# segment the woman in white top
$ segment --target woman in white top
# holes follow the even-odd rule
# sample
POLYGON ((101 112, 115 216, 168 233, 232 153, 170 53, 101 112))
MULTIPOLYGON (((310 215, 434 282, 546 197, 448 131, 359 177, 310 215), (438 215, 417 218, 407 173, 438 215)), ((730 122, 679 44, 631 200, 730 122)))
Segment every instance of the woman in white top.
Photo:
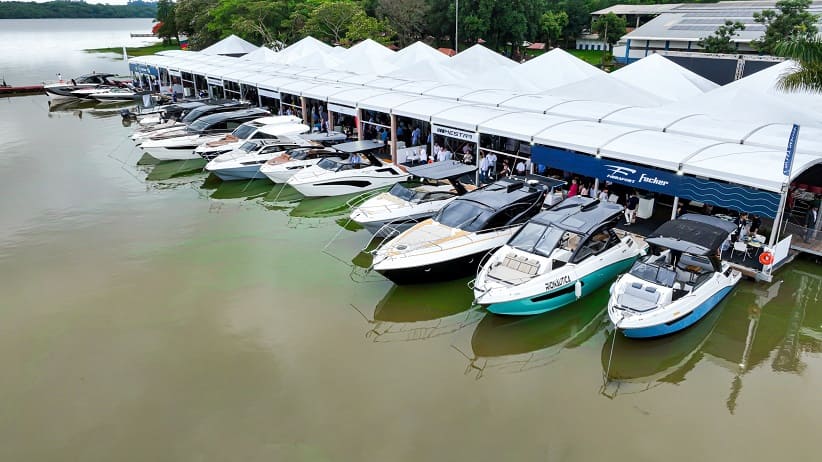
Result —
POLYGON ((419 159, 420 163, 424 164, 427 163, 428 158, 427 155, 426 147, 422 146, 419 151, 419 159))

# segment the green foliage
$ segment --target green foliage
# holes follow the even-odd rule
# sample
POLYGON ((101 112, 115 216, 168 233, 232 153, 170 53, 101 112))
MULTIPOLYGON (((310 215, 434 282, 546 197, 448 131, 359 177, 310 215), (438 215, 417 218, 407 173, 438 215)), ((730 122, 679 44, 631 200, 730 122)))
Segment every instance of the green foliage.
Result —
POLYGON ((153 3, 134 3, 126 5, 115 5, 93 4, 58 1, 41 3, 12 1, 8 2, 3 1, 0 10, 0 19, 62 18, 155 18, 157 5, 153 3))
POLYGON ((775 5, 776 9, 764 10, 753 15, 756 22, 766 26, 766 32, 760 39, 752 41, 751 45, 760 52, 767 54, 775 54, 775 48, 777 44, 795 37, 810 39, 814 37, 818 31, 816 26, 817 16, 810 13, 806 10, 810 6, 811 0, 780 0, 775 5))
POLYGON ((724 25, 719 26, 713 34, 698 40, 697 45, 702 48, 705 52, 712 53, 733 53, 737 51, 737 45, 731 40, 738 35, 738 31, 745 30, 745 25, 738 21, 725 20, 724 25))
POLYGON ((540 20, 540 31, 545 41, 549 45, 551 45, 560 39, 562 36, 564 28, 568 25, 569 19, 567 13, 563 11, 556 12, 552 11, 544 12, 540 20))
POLYGON ((778 55, 794 59, 797 64, 786 74, 780 77, 779 87, 786 91, 808 91, 822 94, 822 38, 817 36, 809 37, 800 36, 791 38, 776 45, 774 50, 778 55))
POLYGON ((336 43, 340 43, 346 36, 354 21, 358 14, 364 14, 362 7, 357 3, 350 1, 335 1, 333 2, 323 3, 313 10, 305 24, 304 31, 307 35, 311 35, 320 40, 336 43))
POLYGON ((350 46, 358 42, 369 38, 384 45, 392 43, 395 32, 386 20, 381 20, 371 17, 360 11, 354 17, 346 33, 343 43, 350 46))
POLYGON ((624 17, 617 16, 613 13, 608 13, 597 18, 592 24, 591 30, 594 32, 599 34, 600 38, 610 45, 614 45, 626 32, 627 23, 624 17))
POLYGON ((160 22, 161 25, 157 32, 158 37, 162 39, 164 44, 168 44, 171 43, 171 39, 176 39, 179 43, 178 32, 176 22, 175 12, 176 4, 169 0, 158 0, 157 7, 156 21, 160 22))
MULTIPOLYGON (((397 39, 399 47, 403 47, 421 38, 428 13, 429 6, 425 0, 378 0, 376 8, 377 17, 387 20, 397 32, 397 39)), ((368 9, 364 10, 368 15, 368 9)))
POLYGON ((208 26, 212 19, 211 10, 218 5, 218 0, 178 0, 175 10, 175 16, 178 32, 186 34, 189 39, 189 48, 195 50, 207 47, 221 38, 218 32, 211 30, 208 26))

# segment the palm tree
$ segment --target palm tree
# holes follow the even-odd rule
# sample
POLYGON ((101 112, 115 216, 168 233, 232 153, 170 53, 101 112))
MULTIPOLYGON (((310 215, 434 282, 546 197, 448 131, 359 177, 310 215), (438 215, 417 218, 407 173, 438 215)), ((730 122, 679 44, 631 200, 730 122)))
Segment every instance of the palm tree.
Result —
POLYGON ((782 75, 777 86, 782 90, 792 92, 808 91, 822 94, 822 36, 804 37, 799 36, 778 43, 775 48, 776 54, 793 59, 796 63, 790 71, 782 75))

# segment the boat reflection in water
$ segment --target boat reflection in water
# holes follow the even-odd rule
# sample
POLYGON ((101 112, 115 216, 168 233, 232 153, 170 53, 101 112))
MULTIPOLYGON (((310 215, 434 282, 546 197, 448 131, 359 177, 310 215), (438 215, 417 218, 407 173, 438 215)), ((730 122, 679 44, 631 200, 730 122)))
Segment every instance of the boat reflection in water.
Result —
MULTIPOLYGON (((745 374, 755 369, 769 366, 773 372, 801 374, 805 368, 802 352, 822 352, 822 310, 817 309, 822 298, 822 276, 803 270, 803 262, 797 262, 786 270, 785 280, 767 284, 744 281, 723 301, 720 314, 714 319, 710 315, 687 331, 653 341, 639 342, 617 336, 609 371, 608 364, 613 333, 604 344, 601 355, 603 371, 607 376, 602 392, 610 397, 631 392, 639 392, 667 383, 678 384, 706 358, 728 370, 731 374, 725 405, 730 413, 735 412, 742 391, 745 374)), ((811 269, 813 264, 808 264, 804 268, 811 269)))
POLYGON ((256 199, 265 197, 270 191, 272 187, 272 183, 266 179, 255 179, 257 180, 221 182, 210 196, 212 199, 225 200, 237 199, 248 200, 256 199))
POLYGON ((174 161, 156 161, 152 162, 148 159, 141 159, 138 163, 139 165, 148 166, 149 171, 146 177, 146 181, 160 181, 189 176, 199 175, 203 174, 203 168, 206 161, 200 159, 196 160, 174 161))
POLYGON ((466 373, 475 371, 477 380, 488 373, 498 372, 505 373, 515 373, 545 366, 555 361, 562 351, 580 346, 605 327, 607 319, 604 315, 609 294, 606 286, 592 293, 582 300, 575 302, 557 310, 529 317, 517 317, 503 316, 487 313, 478 325, 471 339, 473 357, 468 356, 469 362, 466 373))
POLYGON ((102 103, 96 100, 90 99, 72 99, 58 102, 53 101, 49 101, 49 117, 64 115, 68 115, 75 116, 81 119, 86 115, 96 118, 100 118, 121 117, 119 112, 123 109, 132 109, 136 107, 134 101, 122 102, 108 102, 102 103))
POLYGON ((453 333, 467 326, 477 323, 484 316, 484 311, 472 308, 472 297, 470 291, 466 289, 467 278, 438 284, 411 286, 393 286, 374 309, 373 316, 369 317, 360 311, 363 316, 370 325, 370 329, 365 336, 375 342, 392 342, 422 340, 453 333))

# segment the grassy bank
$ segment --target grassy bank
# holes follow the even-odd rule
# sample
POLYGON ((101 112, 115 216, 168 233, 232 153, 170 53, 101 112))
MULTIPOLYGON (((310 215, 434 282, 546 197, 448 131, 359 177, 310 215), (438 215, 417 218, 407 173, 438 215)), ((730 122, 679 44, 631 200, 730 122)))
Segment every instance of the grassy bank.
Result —
POLYGON ((604 53, 604 51, 592 50, 583 50, 571 49, 567 52, 593 65, 598 66, 601 64, 602 56, 604 53))
MULTIPOLYGON (((161 43, 154 44, 142 47, 127 47, 126 50, 128 55, 132 57, 137 56, 151 55, 161 51, 179 49, 179 46, 175 44, 169 45, 164 45, 161 43)), ((110 48, 105 48, 87 49, 83 51, 91 53, 115 53, 121 55, 122 53, 122 47, 112 47, 110 48)))

